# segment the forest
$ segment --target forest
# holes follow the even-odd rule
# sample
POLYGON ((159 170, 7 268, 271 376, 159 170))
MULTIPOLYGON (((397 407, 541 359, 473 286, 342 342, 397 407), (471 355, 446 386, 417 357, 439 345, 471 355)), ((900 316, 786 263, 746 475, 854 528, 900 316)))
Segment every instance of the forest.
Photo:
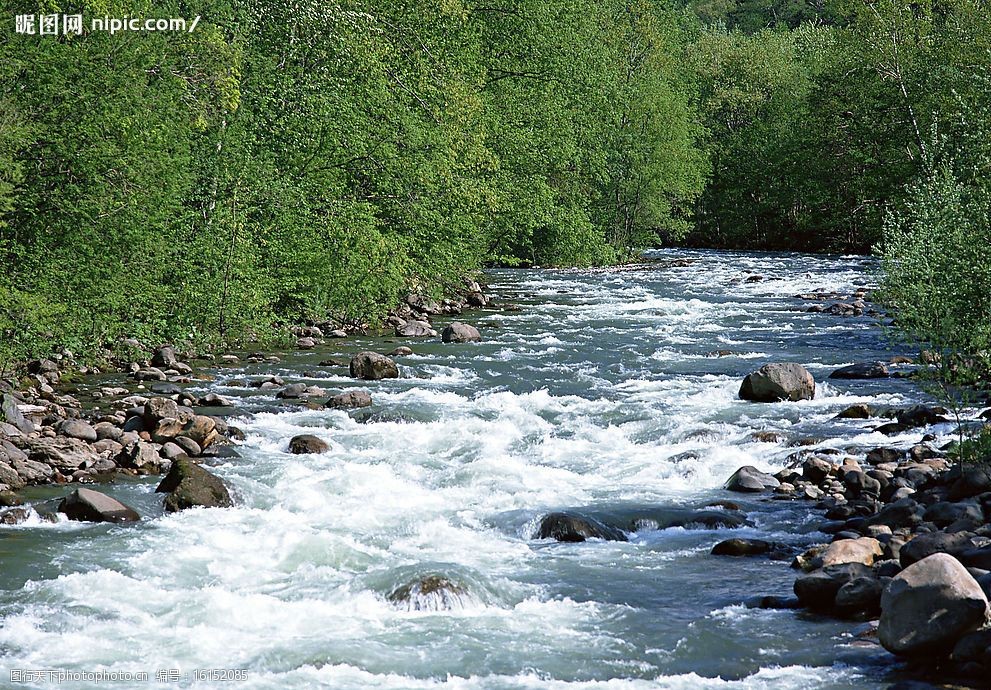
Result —
POLYGON ((84 358, 127 337, 201 347, 269 339, 286 325, 329 316, 346 325, 375 320, 410 291, 444 295, 483 266, 588 266, 628 261, 643 248, 668 245, 882 254, 885 297, 902 308, 900 322, 911 335, 972 353, 986 352, 991 342, 991 9, 984 0, 383 0, 277 2, 266 0, 7 2, 0 42, 0 362, 3 367, 65 347, 84 358), (108 32, 89 29, 89 17, 202 17, 194 32, 108 32), (16 14, 62 12, 85 16, 81 35, 40 36, 14 32, 16 14))

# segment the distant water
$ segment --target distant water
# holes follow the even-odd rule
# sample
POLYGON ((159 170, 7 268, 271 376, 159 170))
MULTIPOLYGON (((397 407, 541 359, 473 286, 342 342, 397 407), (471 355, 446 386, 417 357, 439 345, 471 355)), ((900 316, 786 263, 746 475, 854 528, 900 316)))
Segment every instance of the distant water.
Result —
MULTIPOLYGON (((711 557, 711 545, 734 534, 802 545, 815 541, 816 517, 805 504, 726 495, 719 486, 741 464, 779 470, 798 439, 817 439, 817 447, 867 448, 891 442, 863 421, 834 421, 832 416, 851 403, 904 404, 920 397, 907 381, 825 382, 836 366, 894 355, 872 320, 806 313, 795 293, 871 286, 874 263, 868 258, 674 251, 657 253, 662 266, 633 272, 493 270, 487 277, 498 300, 520 303, 522 312, 471 314, 485 337, 480 345, 411 341, 416 355, 400 359, 402 379, 364 384, 319 361, 370 347, 386 352, 399 344, 373 339, 332 344, 318 352, 288 353, 281 363, 220 370, 208 389, 237 399, 234 422, 248 433, 239 459, 215 466, 240 497, 238 508, 162 515, 154 479, 118 483, 106 489, 149 517, 136 527, 39 522, 0 529, 0 669, 149 672, 148 684, 71 683, 60 687, 190 687, 194 669, 247 669, 247 682, 199 681, 194 687, 232 688, 641 690, 659 688, 883 688, 899 676, 888 654, 851 636, 858 624, 825 620, 800 612, 745 609, 740 603, 753 594, 789 594, 795 573, 786 562, 711 557), (626 543, 557 544, 534 539, 536 522, 547 511, 575 507, 617 519, 640 513, 663 517, 719 498, 741 501, 754 526, 737 530, 641 529, 626 543), (336 390, 365 387, 375 406, 361 411, 289 411, 243 382, 270 373, 336 390), (820 382, 814 401, 759 405, 736 399, 741 377, 770 359, 807 365, 820 382), (450 611, 410 611, 386 599, 397 587, 433 573, 462 584, 450 611), (316 457, 287 455, 288 438, 305 431, 322 437, 332 450, 316 457), (755 430, 778 430, 787 440, 780 444, 753 442, 755 430), (155 685, 155 672, 177 668, 188 680, 155 685), (662 267, 674 259, 693 259, 688 266, 662 267)), ((35 489, 38 498, 60 496, 66 489, 35 489)))

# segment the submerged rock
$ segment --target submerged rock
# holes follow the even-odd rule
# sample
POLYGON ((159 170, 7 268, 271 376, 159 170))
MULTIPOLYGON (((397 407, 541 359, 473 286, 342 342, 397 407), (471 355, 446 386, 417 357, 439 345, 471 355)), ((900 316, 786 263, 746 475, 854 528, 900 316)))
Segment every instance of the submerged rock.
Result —
POLYGON ((223 481, 185 456, 179 456, 173 460, 170 470, 155 491, 169 494, 164 500, 165 512, 174 512, 193 507, 231 507, 233 503, 227 488, 223 481))
POLYGON ((402 585, 388 595, 388 600, 399 607, 409 611, 437 611, 461 609, 465 608, 469 594, 464 586, 441 575, 429 575, 413 582, 402 585))
POLYGON ((734 538, 719 542, 711 550, 711 555, 717 555, 732 556, 736 557, 760 555, 768 553, 774 548, 773 544, 763 540, 734 538))
POLYGON ((741 386, 739 395, 741 399, 759 402, 774 402, 786 400, 795 401, 813 399, 815 391, 815 380, 809 371, 797 363, 770 363, 746 376, 741 386))
POLYGON ((891 374, 885 364, 881 362, 871 362, 869 363, 860 363, 842 367, 834 371, 830 374, 829 378, 834 379, 867 379, 886 378, 891 374))
POLYGON ((326 442, 314 435, 308 434, 302 434, 292 438, 289 443, 289 452, 293 454, 314 454, 326 452, 330 448, 326 442))
POLYGON ((85 488, 80 488, 63 498, 56 511, 64 514, 71 520, 97 522, 132 522, 140 520, 140 516, 136 511, 115 499, 96 491, 85 488))
POLYGON ((538 538, 544 539, 551 538, 561 542, 583 542, 591 538, 595 538, 613 541, 628 541, 626 534, 618 529, 604 524, 592 518, 569 512, 555 512, 547 515, 541 520, 538 532, 538 538))
POLYGON ((939 553, 927 557, 910 566, 893 578, 882 595, 879 637, 881 644, 890 652, 903 655, 947 655, 964 634, 978 629, 988 621, 988 599, 978 583, 956 559, 946 554, 939 553))
POLYGON ((370 380, 378 380, 386 378, 398 378, 399 374, 397 366, 394 361, 383 355, 368 350, 357 354, 350 362, 350 375, 354 378, 370 380))

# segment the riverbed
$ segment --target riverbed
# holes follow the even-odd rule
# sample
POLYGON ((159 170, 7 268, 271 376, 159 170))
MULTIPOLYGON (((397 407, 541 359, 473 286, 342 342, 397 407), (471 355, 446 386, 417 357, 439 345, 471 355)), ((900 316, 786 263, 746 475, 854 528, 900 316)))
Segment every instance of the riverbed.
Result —
MULTIPOLYGON (((910 380, 829 381, 827 375, 841 365, 911 354, 889 342, 876 318, 809 313, 796 295, 822 289, 848 293, 873 284, 876 266, 871 258, 667 250, 636 271, 495 270, 485 274, 496 302, 520 304, 521 311, 481 311, 463 317, 481 330, 483 342, 464 344, 368 337, 336 341, 313 351, 284 353, 281 362, 205 369, 215 380, 190 387, 227 396, 237 402, 229 420, 247 433, 237 458, 214 462, 212 468, 234 491, 237 507, 163 515, 155 478, 119 481, 103 489, 147 516, 136 526, 33 521, 0 529, 0 668, 149 672, 153 688, 156 671, 175 669, 183 679, 161 687, 619 690, 655 688, 884 688, 901 676, 888 653, 855 635, 858 625, 794 611, 747 608, 742 603, 755 594, 789 595, 796 572, 784 561, 709 556, 712 545, 730 536, 757 537, 800 547, 829 538, 815 532, 820 516, 809 503, 728 494, 720 486, 742 464, 776 472, 798 448, 864 449, 917 442, 917 432, 891 438, 872 431, 878 420, 835 420, 836 413, 852 404, 904 405, 924 398, 910 380), (742 376, 769 361, 801 362, 819 381, 815 400, 757 405, 737 399, 742 376), (361 388, 372 393, 373 407, 353 411, 292 408, 246 384, 271 374, 337 391, 361 388), (629 542, 559 543, 535 538, 541 515, 572 508, 629 526, 629 542), (410 610, 387 599, 396 588, 425 575, 442 575, 464 588, 451 611, 410 610), (321 361, 367 349, 385 352, 408 343, 415 354, 397 358, 402 378, 364 383, 321 361), (751 526, 730 530, 664 525, 719 498, 740 502, 751 526), (331 445, 326 454, 288 455, 288 440, 312 432, 331 445), (197 669, 243 669, 244 681, 192 680, 197 669), (776 443, 754 440, 760 430, 778 433, 776 443)), ((35 489, 38 499, 65 494, 65 488, 35 489)), ((71 688, 108 687, 107 683, 80 682, 71 688)))

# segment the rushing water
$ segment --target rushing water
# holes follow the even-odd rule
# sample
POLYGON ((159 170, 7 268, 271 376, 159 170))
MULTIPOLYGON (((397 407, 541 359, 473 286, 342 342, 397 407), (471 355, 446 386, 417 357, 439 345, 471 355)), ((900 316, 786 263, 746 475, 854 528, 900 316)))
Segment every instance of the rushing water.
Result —
MULTIPOLYGON (((801 612, 748 609, 740 604, 753 594, 788 594, 795 575, 786 562, 712 557, 708 549, 731 534, 805 545, 816 540, 816 517, 805 504, 745 497, 741 501, 753 526, 735 530, 663 528, 675 514, 729 496, 719 486, 741 464, 780 469, 795 439, 816 438, 819 447, 872 447, 892 440, 870 431, 871 421, 833 421, 835 413, 856 401, 899 405, 919 396, 906 381, 825 382, 835 366, 894 355, 871 320, 806 313, 794 294, 821 288, 846 291, 871 283, 872 263, 862 258, 668 251, 662 257, 697 259, 691 265, 616 272, 496 271, 487 275, 497 300, 521 303, 522 312, 473 314, 485 341, 467 346, 414 341, 415 356, 400 358, 402 379, 369 383, 351 381, 342 368, 317 366, 328 355, 396 346, 373 338, 286 356, 280 364, 221 369, 209 389, 237 399, 235 422, 248 433, 239 458, 214 467, 238 494, 238 507, 162 516, 154 479, 119 483, 105 488, 147 516, 138 526, 33 523, 0 531, 0 669, 145 670, 154 678, 156 670, 247 669, 246 682, 198 682, 196 687, 299 688, 638 690, 648 688, 879 688, 897 678, 886 653, 853 637, 857 624, 825 620, 801 612), (760 405, 736 399, 741 377, 769 359, 801 362, 821 381, 814 401, 760 405), (581 508, 614 521, 652 517, 628 542, 555 543, 534 538, 538 517, 561 508, 581 508), (374 397, 373 408, 353 412, 288 409, 244 382, 271 373, 335 390, 366 387, 374 397), (408 610, 387 600, 395 588, 429 574, 440 574, 465 586, 444 611, 408 610), (288 438, 305 431, 322 437, 332 449, 323 455, 289 456, 288 438), (777 430, 788 440, 777 444, 752 441, 754 430, 777 430), (744 282, 754 272, 766 280, 744 282)), ((62 687, 127 687, 86 681, 62 687)), ((64 490, 36 489, 39 498, 63 494, 64 490)))

